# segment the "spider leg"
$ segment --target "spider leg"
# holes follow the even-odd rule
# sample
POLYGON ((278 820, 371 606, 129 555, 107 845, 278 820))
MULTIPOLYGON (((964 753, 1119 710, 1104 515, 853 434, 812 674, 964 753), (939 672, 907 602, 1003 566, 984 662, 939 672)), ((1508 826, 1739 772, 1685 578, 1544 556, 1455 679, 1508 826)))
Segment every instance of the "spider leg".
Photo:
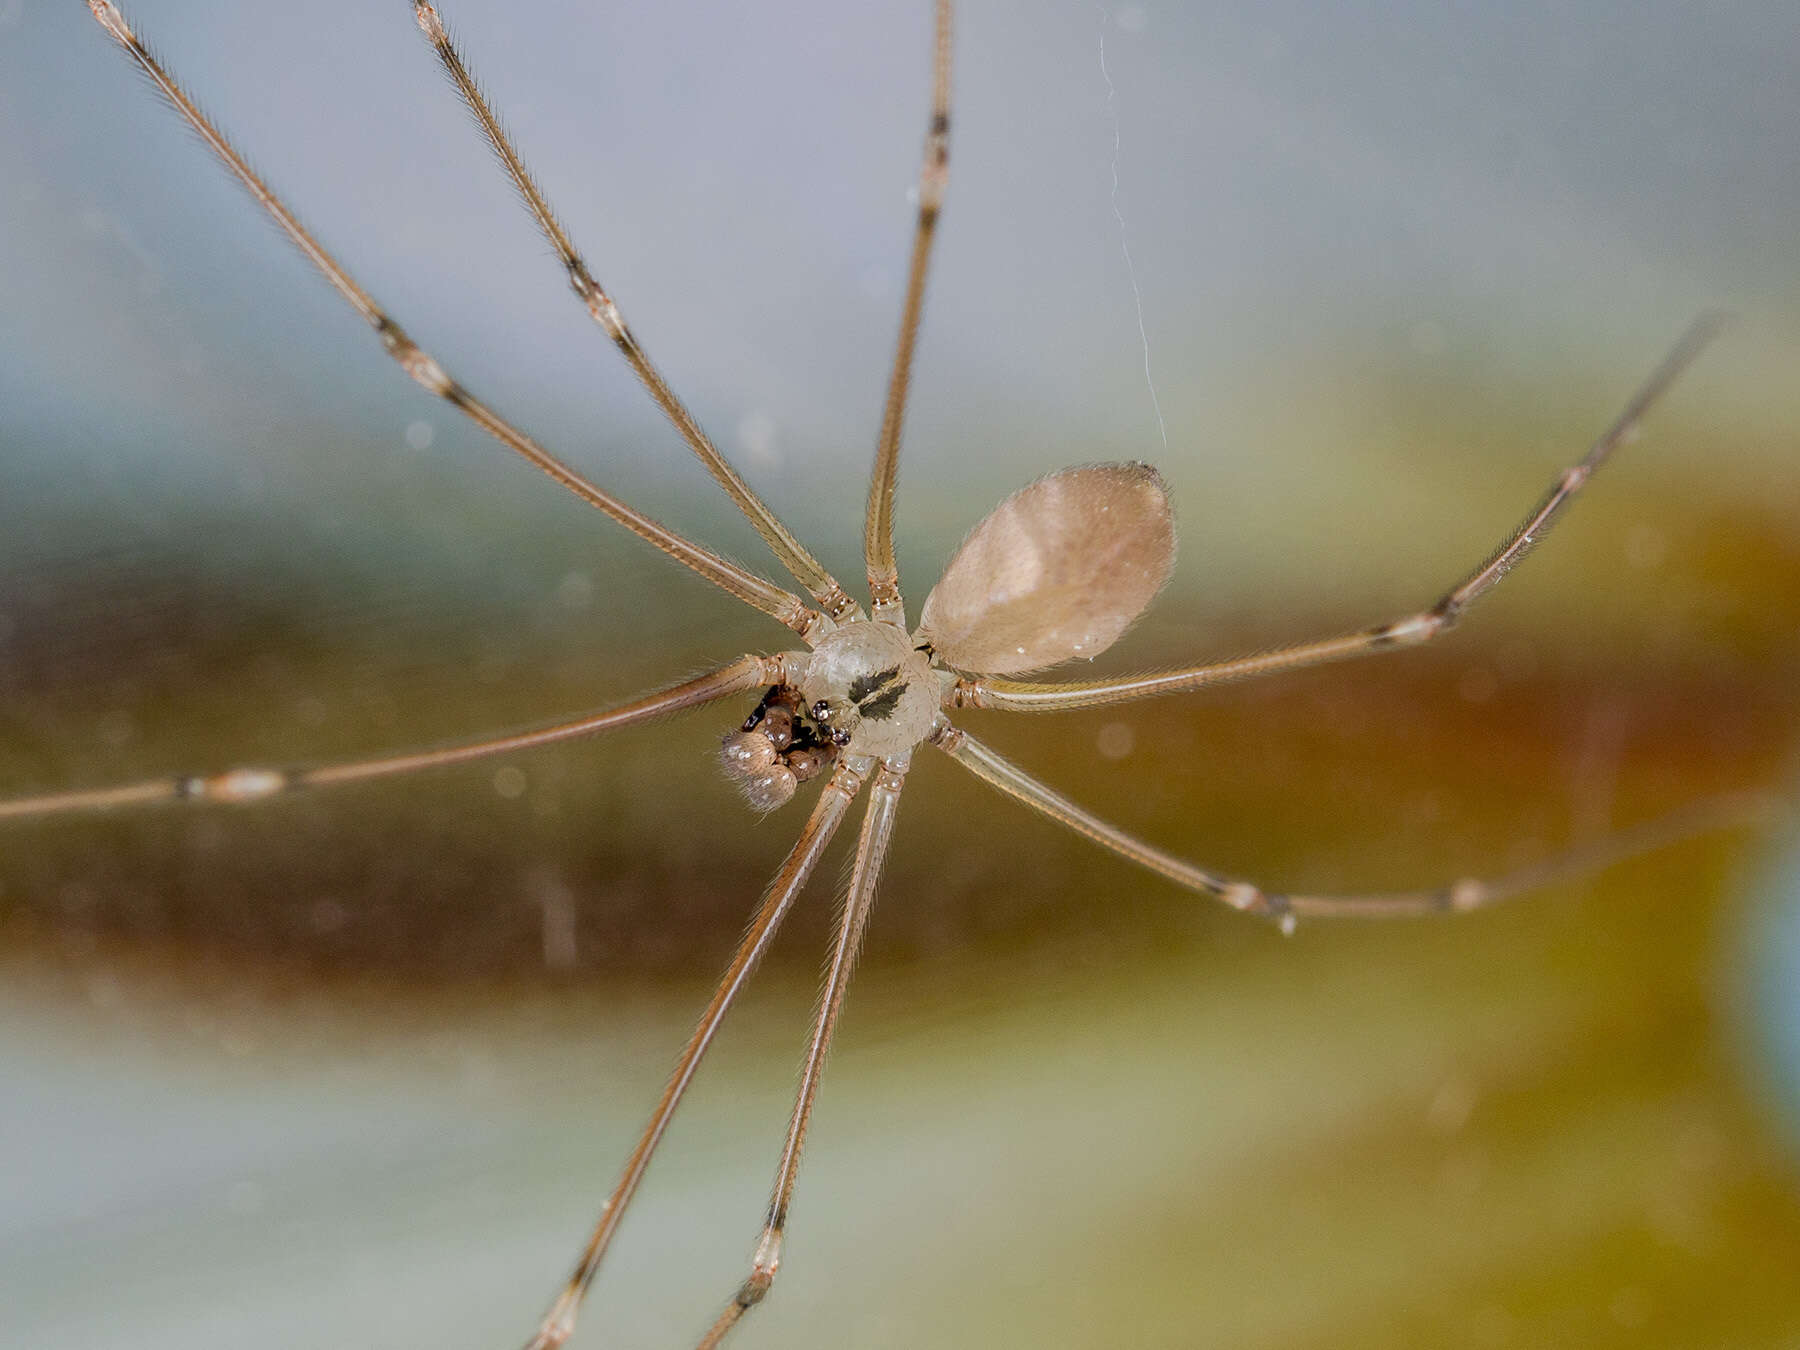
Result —
POLYGON ((0 800, 0 821, 138 805, 177 802, 246 803, 293 792, 403 774, 514 752, 601 733, 793 679, 805 654, 765 657, 748 655, 708 673, 616 707, 563 722, 459 744, 305 768, 240 767, 209 775, 172 775, 129 784, 0 800))
POLYGON ((1424 610, 1361 631, 1191 668, 1104 680, 1056 683, 1022 682, 989 677, 961 677, 945 691, 945 708, 971 707, 1017 711, 1057 711, 1096 706, 1176 693, 1366 654, 1423 644, 1449 631, 1468 607, 1495 586, 1542 538, 1558 516, 1616 448, 1633 434, 1645 412, 1720 331, 1725 316, 1711 312, 1696 319, 1583 458, 1565 470, 1525 521, 1486 560, 1424 610))
POLYGON ((1267 891, 1252 883, 1215 874, 1133 836, 1088 811, 1032 777, 941 717, 930 740, 992 787, 1095 842, 1185 888, 1217 899, 1237 910, 1274 919, 1288 932, 1300 918, 1400 918, 1471 910, 1604 869, 1630 858, 1710 832, 1767 823, 1785 808, 1775 796, 1746 793, 1707 798, 1641 824, 1491 879, 1466 878, 1428 889, 1343 895, 1292 895, 1267 891))
POLYGON ((822 1071, 842 1007, 847 986, 861 946, 880 873, 891 837, 899 798, 908 765, 907 758, 883 759, 863 822, 844 907, 816 1012, 816 1019, 765 1222, 754 1252, 751 1273, 698 1345, 698 1350, 713 1350, 746 1313, 765 1297, 778 1271, 791 1197, 822 1071))
POLYGON ((918 211, 900 328, 868 498, 864 545, 873 616, 880 620, 906 625, 892 537, 901 432, 925 290, 927 267, 948 178, 952 15, 950 0, 938 0, 935 16, 932 106, 918 188, 918 211))
POLYGON ((843 620, 855 610, 855 602, 755 493, 711 441, 687 407, 675 395, 626 324, 615 302, 594 278, 463 61, 430 0, 415 0, 415 13, 420 26, 542 232, 558 256, 577 297, 618 348, 649 394, 698 458, 771 548, 780 562, 834 620, 843 620))
POLYGON ((452 378, 433 357, 418 346, 299 222, 138 38, 111 0, 88 0, 91 11, 108 33, 123 47, 172 106, 257 201, 287 237, 374 330, 383 347, 419 385, 461 411, 485 431, 581 499, 740 600, 776 619, 803 636, 816 632, 823 618, 781 587, 669 529, 595 485, 493 411, 452 378))
POLYGON ((835 833, 870 768, 868 760, 840 761, 819 797, 795 845, 778 870, 722 978, 680 1056, 649 1121, 629 1157, 568 1280, 546 1314, 525 1350, 552 1350, 563 1345, 574 1329, 580 1304, 663 1135, 716 1032, 835 833))

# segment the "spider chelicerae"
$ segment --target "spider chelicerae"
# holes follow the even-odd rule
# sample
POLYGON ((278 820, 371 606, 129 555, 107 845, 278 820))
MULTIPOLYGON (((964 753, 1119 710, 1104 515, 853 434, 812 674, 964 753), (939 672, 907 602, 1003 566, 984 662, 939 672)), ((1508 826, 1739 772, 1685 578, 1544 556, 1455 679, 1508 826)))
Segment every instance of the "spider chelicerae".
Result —
POLYGON ((937 5, 932 92, 913 250, 866 514, 867 606, 857 601, 790 532, 721 455, 658 372, 556 218, 465 67, 432 4, 415 4, 420 25, 559 259, 575 293, 688 444, 798 584, 802 596, 667 529, 577 473, 478 399, 407 335, 302 227, 145 48, 113 4, 89 0, 95 15, 303 253, 374 330, 384 349, 417 381, 575 495, 796 635, 806 649, 740 657, 710 672, 621 706, 546 728, 429 750, 299 769, 240 768, 0 802, 0 819, 183 801, 249 803, 297 791, 412 772, 599 733, 680 710, 733 699, 755 706, 722 740, 721 761, 754 808, 771 812, 817 781, 812 808, 683 1053, 573 1272, 530 1343, 561 1344, 663 1134, 723 1019, 859 794, 870 795, 772 1197, 749 1275, 700 1342, 714 1346, 770 1288, 779 1267, 788 1206, 820 1076, 864 932, 913 753, 923 745, 941 751, 1008 796, 1176 883, 1288 928, 1306 917, 1385 917, 1471 909, 1743 815, 1743 802, 1716 800, 1518 872, 1413 892, 1369 895, 1290 895, 1210 872, 1118 829, 1002 758, 950 720, 959 707, 1041 712, 1127 702, 1432 641, 1515 566, 1719 327, 1711 315, 1694 324, 1584 456, 1562 473, 1526 521, 1483 563, 1421 610, 1354 632, 1233 660, 1121 679, 1043 681, 1021 678, 1107 649, 1146 608, 1169 576, 1176 544, 1167 493, 1154 468, 1136 463, 1088 465, 1053 474, 1014 493, 975 527, 909 625, 892 541, 901 434, 930 255, 947 181, 950 116, 950 4, 937 5))

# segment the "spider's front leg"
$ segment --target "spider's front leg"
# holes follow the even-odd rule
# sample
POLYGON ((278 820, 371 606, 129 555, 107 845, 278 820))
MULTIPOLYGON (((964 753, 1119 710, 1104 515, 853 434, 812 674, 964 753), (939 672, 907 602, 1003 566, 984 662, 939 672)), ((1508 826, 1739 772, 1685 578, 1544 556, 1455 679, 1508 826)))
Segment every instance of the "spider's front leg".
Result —
POLYGON ((801 834, 776 875, 678 1061, 650 1119, 628 1159, 571 1274, 529 1342, 525 1350, 557 1350, 573 1333, 581 1304, 623 1216, 687 1088, 728 1011, 772 941, 777 930, 829 844, 872 765, 861 757, 840 761, 819 798, 801 834))
POLYGON ((750 1273, 700 1343, 697 1350, 713 1350, 752 1307, 764 1299, 779 1269, 788 1211, 820 1078, 862 940, 892 832, 898 802, 910 756, 884 758, 875 780, 859 839, 848 890, 824 984, 818 1002, 814 1028, 764 1225, 755 1249, 750 1273))
POLYGON ((304 767, 241 766, 207 774, 172 774, 137 782, 97 788, 78 788, 24 797, 0 798, 0 822, 158 804, 202 804, 245 805, 292 793, 414 773, 588 737, 684 711, 771 684, 781 684, 800 677, 806 658, 801 652, 775 656, 746 655, 715 670, 632 701, 574 719, 511 733, 434 747, 304 767))
POLYGON ((901 436, 914 356, 922 314, 930 255, 948 181, 951 82, 952 0, 937 0, 934 19, 933 92, 923 160, 917 190, 917 214, 899 331, 867 502, 864 543, 872 618, 905 626, 905 616, 893 543, 893 527, 901 436))

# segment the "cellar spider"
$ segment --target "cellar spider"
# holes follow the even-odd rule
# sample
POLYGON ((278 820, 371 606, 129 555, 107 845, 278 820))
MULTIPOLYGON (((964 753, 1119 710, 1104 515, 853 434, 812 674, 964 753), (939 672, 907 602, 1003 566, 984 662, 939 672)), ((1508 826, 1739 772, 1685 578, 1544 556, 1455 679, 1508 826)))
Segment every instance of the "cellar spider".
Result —
POLYGON ((576 496, 794 634, 805 649, 747 655, 640 699, 533 731, 302 769, 246 767, 0 801, 0 820, 174 802, 250 803, 313 788, 398 775, 601 733, 706 704, 758 696, 747 718, 722 740, 722 763, 754 809, 773 812, 815 778, 821 785, 797 841, 776 873, 566 1282, 528 1344, 561 1346, 661 1139, 716 1032, 858 796, 869 793, 775 1183, 748 1275, 699 1342, 713 1347, 768 1293, 779 1267, 789 1206, 821 1073, 864 934, 912 755, 922 745, 942 752, 998 791, 1172 882, 1289 930, 1302 919, 1405 916, 1471 910, 1690 835, 1752 818, 1760 801, 1720 797, 1514 872, 1407 892, 1354 895, 1293 895, 1212 872, 1111 825, 969 736, 949 716, 963 707, 1044 713, 1181 693, 1330 661, 1427 644, 1443 635, 1524 556, 1719 329, 1717 316, 1703 316, 1688 329, 1582 458, 1563 471, 1525 521, 1489 557, 1422 609, 1356 631, 1235 659, 1127 678, 1044 681, 1020 678, 1105 651, 1146 608, 1170 575, 1176 546, 1167 492, 1156 470, 1139 463, 1092 464, 1052 474, 1011 495, 973 529, 909 625, 892 543, 899 449, 930 254, 947 183, 951 56, 949 0, 936 5, 932 92, 913 246, 865 517, 866 608, 852 597, 725 460, 659 373, 553 214, 427 0, 414 3, 420 26, 557 256, 571 287, 670 421, 805 594, 798 594, 668 529, 578 473, 481 401, 410 337, 303 227, 190 100, 108 0, 89 0, 93 14, 414 380, 576 496))

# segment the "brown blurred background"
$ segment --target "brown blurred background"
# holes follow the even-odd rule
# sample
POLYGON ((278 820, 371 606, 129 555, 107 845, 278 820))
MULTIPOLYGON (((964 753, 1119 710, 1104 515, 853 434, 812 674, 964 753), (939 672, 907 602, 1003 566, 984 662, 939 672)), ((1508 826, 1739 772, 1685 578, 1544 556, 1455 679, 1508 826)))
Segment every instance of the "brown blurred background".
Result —
MULTIPOLYGON (((1792 13, 1776 5, 1697 17, 1665 5, 1482 15, 1292 4, 1245 17, 1204 7, 985 6, 964 19, 952 187, 909 432, 900 554, 914 607, 961 534, 1008 489, 1063 463, 1141 456, 1171 479, 1184 548, 1175 584, 1103 665, 1118 672, 1256 648, 1392 617, 1427 599, 1496 544, 1704 305, 1739 319, 1523 569, 1440 648, 1099 714, 964 720, 1042 777, 1155 841, 1283 889, 1396 887, 1503 868, 1718 791, 1791 787, 1800 710, 1800 289, 1792 13), (1169 445, 1156 427, 1120 216, 1169 445)), ((1793 1129, 1800 862, 1780 836, 1699 840, 1488 914, 1414 925, 1306 929, 1288 941, 1100 856, 927 755, 910 779, 889 879, 822 1099, 782 1280, 744 1345, 1785 1346, 1800 1342, 1800 1185, 1793 1129)), ((511 1345, 554 1287, 802 808, 756 821, 711 764, 729 707, 583 745, 244 811, 153 811, 0 830, 1 1339, 100 1346, 511 1345)), ((143 88, 77 4, 0 12, 0 795, 424 744, 603 705, 782 636, 558 495, 406 383, 143 88)), ((900 281, 926 79, 924 6, 603 12, 468 5, 446 11, 523 147, 652 354, 781 513, 848 579, 900 281)), ((461 378, 640 507, 764 565, 565 291, 399 7, 317 7, 283 25, 247 8, 141 4, 135 20, 329 244, 461 378)), ((682 1344, 741 1277, 786 1115, 831 908, 826 869, 707 1065, 597 1289, 587 1344, 682 1344)))

